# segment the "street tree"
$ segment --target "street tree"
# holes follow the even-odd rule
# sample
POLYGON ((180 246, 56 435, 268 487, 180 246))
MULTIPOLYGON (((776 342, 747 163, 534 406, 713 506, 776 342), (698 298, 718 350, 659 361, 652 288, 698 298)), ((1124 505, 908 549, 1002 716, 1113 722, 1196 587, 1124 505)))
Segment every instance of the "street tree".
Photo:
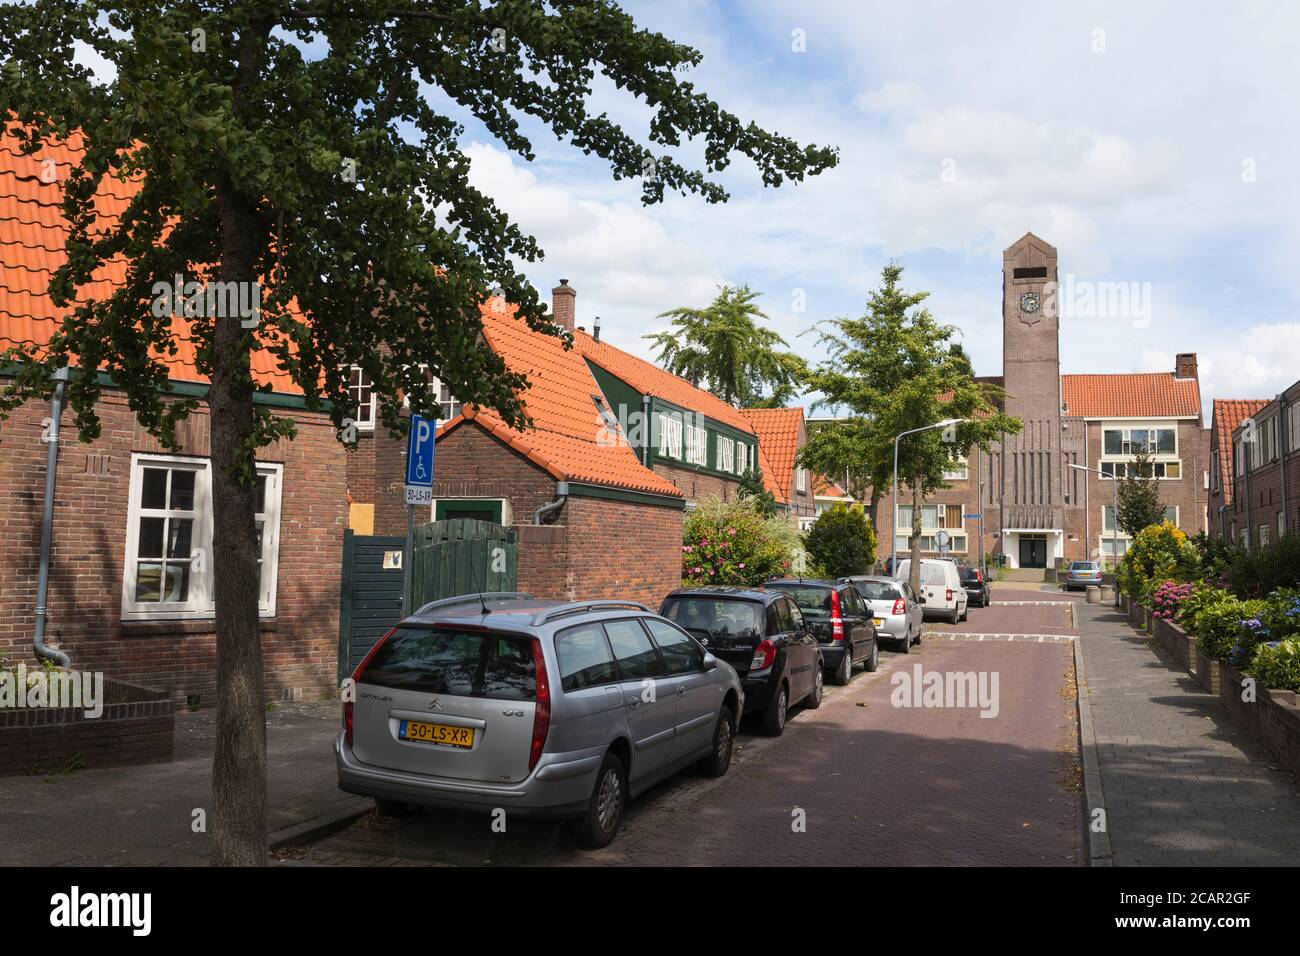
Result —
POLYGON ((781 408, 797 393, 807 368, 803 359, 788 350, 786 341, 774 331, 761 324, 769 318, 757 305, 758 294, 745 286, 723 286, 711 304, 704 308, 681 307, 662 313, 659 318, 672 318, 671 330, 644 336, 651 341, 661 364, 669 371, 695 382, 726 402, 745 408, 781 408))
POLYGON ((1139 451, 1127 468, 1124 477, 1120 478, 1117 493, 1117 514, 1115 518, 1121 531, 1132 538, 1150 525, 1161 523, 1165 517, 1165 511, 1160 501, 1159 486, 1147 451, 1139 451))
POLYGON ((537 331, 560 335, 516 264, 540 259, 542 251, 471 180, 460 117, 473 116, 513 154, 533 160, 532 130, 542 130, 608 162, 614 179, 639 179, 643 203, 658 203, 671 191, 723 202, 728 194, 715 177, 737 154, 750 158, 767 187, 804 179, 836 164, 835 150, 798 144, 731 115, 680 75, 701 60, 699 52, 646 29, 606 0, 400 0, 237 0, 170 3, 153 0, 36 0, 6 7, 0 35, 0 110, 21 150, 38 162, 44 145, 72 138, 84 147, 79 167, 61 169, 67 260, 50 279, 51 297, 66 313, 47 343, 20 343, 0 355, 0 367, 19 366, 0 391, 0 414, 52 393, 51 372, 70 365, 69 403, 82 439, 98 435, 99 372, 124 392, 137 419, 169 449, 177 448, 177 427, 201 401, 168 397, 168 359, 183 334, 196 344, 198 372, 205 376, 213 484, 217 697, 212 863, 258 865, 266 863, 266 754, 254 499, 255 454, 268 443, 293 434, 293 424, 260 404, 251 361, 257 351, 272 356, 317 410, 327 405, 342 438, 351 434, 346 374, 358 364, 374 383, 380 421, 391 431, 404 431, 403 400, 424 416, 438 413, 425 376, 432 372, 464 402, 493 408, 513 427, 528 424, 518 395, 525 381, 482 344, 480 307, 495 292, 517 308, 517 319, 537 331), (255 324, 231 315, 153 315, 154 290, 178 274, 259 288, 260 310, 255 324), (597 75, 650 108, 649 128, 640 139, 589 105, 597 75), (108 296, 91 299, 76 294, 108 260, 126 261, 126 279, 108 296), (112 221, 95 218, 96 193, 135 189, 124 213, 112 221), (703 169, 675 157, 685 139, 701 145, 703 169))
POLYGON ((894 463, 894 436, 947 419, 965 420, 943 431, 933 429, 906 436, 899 443, 898 475, 911 494, 912 518, 910 541, 912 586, 918 586, 923 503, 926 497, 947 485, 943 475, 978 446, 986 450, 1005 433, 1018 433, 1022 423, 1000 411, 1001 388, 976 379, 968 356, 954 337, 956 328, 938 323, 923 305, 929 292, 907 292, 901 285, 903 266, 894 262, 883 267, 881 287, 871 293, 863 317, 838 319, 819 324, 817 334, 828 355, 807 377, 807 388, 821 394, 814 407, 831 407, 847 412, 847 417, 816 429, 799 458, 804 464, 829 474, 848 473, 870 489, 868 516, 875 528, 879 501, 891 486, 894 463))

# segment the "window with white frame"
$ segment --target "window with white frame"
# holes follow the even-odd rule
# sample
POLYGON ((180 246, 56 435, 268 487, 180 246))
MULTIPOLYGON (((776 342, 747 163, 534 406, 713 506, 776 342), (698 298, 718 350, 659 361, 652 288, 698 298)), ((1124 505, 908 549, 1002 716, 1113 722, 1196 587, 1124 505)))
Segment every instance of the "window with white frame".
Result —
MULTIPOLYGON (((1161 479, 1181 479, 1181 461, 1149 461, 1146 476, 1161 479)), ((1125 478, 1131 473, 1135 476, 1139 473, 1135 462, 1113 461, 1101 461, 1100 470, 1103 474, 1120 478, 1125 478)))
POLYGON ((715 468, 724 472, 735 472, 735 440, 719 435, 717 439, 715 468))
POLYGON ((659 433, 658 440, 658 449, 660 455, 677 459, 682 459, 683 429, 683 423, 680 417, 666 413, 659 413, 658 418, 659 433))
POLYGON ((1258 529, 1258 535, 1259 545, 1262 547, 1266 547, 1269 543, 1269 525, 1266 523, 1261 523, 1258 529))
MULTIPOLYGON (((421 365, 420 369, 428 385, 429 391, 437 397, 439 408, 439 422, 446 422, 460 414, 462 405, 452 394, 449 388, 433 375, 427 365, 421 365)), ((409 396, 403 398, 403 406, 409 408, 410 404, 409 396)))
MULTIPOLYGON (((1108 534, 1115 532, 1115 514, 1113 505, 1104 505, 1102 511, 1102 532, 1108 534)), ((1164 519, 1178 527, 1179 511, 1178 506, 1165 506, 1164 511, 1164 519)), ((1122 536, 1127 536, 1121 528, 1118 533, 1122 536)))
MULTIPOLYGON (((137 620, 211 617, 215 610, 212 559, 211 465, 207 459, 137 454, 132 458, 122 600, 122 619, 137 620)), ((260 576, 259 611, 264 616, 274 616, 283 471, 281 464, 258 464, 254 495, 260 576)))
POLYGON ((1114 427, 1103 429, 1102 459, 1099 463, 1099 470, 1107 475, 1123 478, 1136 473, 1132 457, 1144 452, 1150 459, 1150 477, 1162 480, 1176 480, 1182 478, 1176 427, 1152 426, 1114 427))
POLYGON ((749 446, 743 442, 738 442, 736 450, 736 474, 743 475, 749 470, 749 446))
POLYGON ((796 469, 796 489, 798 493, 807 493, 808 487, 808 474, 807 469, 800 467, 796 469))
POLYGON ((968 467, 966 462, 952 463, 943 473, 943 478, 950 481, 955 480, 967 480, 968 476, 968 467))
POLYGON ((1286 413, 1286 420, 1284 452, 1289 453, 1300 449, 1300 402, 1296 402, 1287 406, 1286 413))
POLYGON ((375 395, 370 378, 360 367, 355 365, 350 368, 348 391, 350 402, 354 410, 354 420, 359 430, 373 430, 375 421, 376 409, 375 395))
MULTIPOLYGON (((950 537, 950 551, 961 553, 967 550, 967 538, 963 522, 964 505, 942 504, 922 504, 921 512, 922 520, 921 549, 925 551, 938 552, 938 545, 936 539, 937 531, 946 530, 950 537)), ((911 505, 898 505, 896 544, 899 551, 908 549, 914 512, 911 505)))
POLYGON ((701 426, 690 424, 684 424, 685 434, 686 461, 690 463, 703 466, 707 466, 707 430, 701 426))

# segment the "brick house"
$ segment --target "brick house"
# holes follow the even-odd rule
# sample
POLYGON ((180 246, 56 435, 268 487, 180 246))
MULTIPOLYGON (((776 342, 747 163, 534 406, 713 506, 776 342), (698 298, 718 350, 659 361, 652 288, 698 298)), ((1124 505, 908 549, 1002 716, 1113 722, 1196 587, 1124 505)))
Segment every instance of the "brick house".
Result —
MULTIPOLYGON (((79 443, 66 407, 61 415, 48 599, 48 642, 70 655, 74 667, 156 687, 176 698, 210 695, 215 688, 215 635, 212 597, 210 480, 208 411, 200 405, 178 429, 179 453, 168 453, 138 425, 123 393, 101 374, 100 437, 89 443, 79 443)), ((335 693, 340 552, 346 520, 344 454, 327 414, 307 411, 304 398, 267 352, 253 356, 255 378, 273 389, 256 400, 296 424, 297 436, 260 449, 257 460, 262 540, 261 622, 268 698, 319 697, 335 693)), ((0 350, 22 343, 44 344, 65 315, 48 297, 50 276, 63 261, 67 226, 59 212, 61 184, 42 180, 39 163, 52 158, 61 169, 81 161, 77 148, 53 144, 34 157, 23 157, 7 138, 0 146, 0 350)), ((9 416, 0 437, 0 657, 31 661, 51 404, 29 401, 9 416)), ((205 395, 208 383, 195 371, 193 348, 184 336, 176 337, 178 353, 170 359, 170 395, 178 399, 205 395)), ((116 184, 99 197, 102 216, 120 216, 130 199, 130 187, 116 184)), ((112 265, 96 276, 96 285, 124 282, 125 265, 112 265)))
POLYGON ((1268 403, 1267 399, 1234 400, 1230 399, 1214 399, 1211 420, 1211 461, 1208 512, 1211 533, 1222 538, 1235 538, 1239 535, 1232 521, 1233 487, 1234 476, 1232 434, 1244 420, 1250 418, 1268 403))
MULTIPOLYGON (((600 340, 598 327, 590 334, 575 324, 576 291, 564 280, 553 292, 552 319, 573 332, 573 346, 566 350, 557 338, 529 330, 505 303, 495 299, 483 308, 483 342, 530 382, 521 398, 533 427, 513 430, 489 409, 451 405, 448 420, 439 426, 432 504, 417 520, 473 517, 512 527, 517 533, 519 561, 517 588, 542 597, 624 597, 656 606, 666 592, 680 584, 683 512, 704 497, 733 498, 744 470, 757 460, 757 440, 750 425, 736 409, 688 382, 600 340)), ((376 453, 349 461, 348 484, 353 513, 372 514, 375 533, 404 533, 406 520, 401 488, 404 448, 392 438, 375 434, 370 440, 376 453)))
POLYGON ((1228 534, 1248 547, 1267 544, 1283 534, 1292 534, 1300 530, 1300 384, 1298 380, 1270 401, 1258 403, 1238 403, 1246 413, 1231 431, 1232 495, 1224 513, 1228 534))
MULTIPOLYGON (((1003 252, 1003 375, 984 379, 1005 388, 1004 411, 1024 422, 1021 434, 1004 436, 987 455, 978 449, 944 476, 949 485, 923 503, 923 552, 937 554, 935 536, 942 530, 951 536, 951 554, 976 564, 982 547, 1012 567, 1054 567, 1068 560, 1124 554, 1129 538, 1114 534, 1111 475, 1123 475, 1141 448, 1150 452, 1167 516, 1190 535, 1206 529, 1210 470, 1209 430, 1203 427, 1196 354, 1178 354, 1173 371, 1154 373, 1061 375, 1059 357, 1059 321, 1054 309, 1040 307, 1057 296, 1057 251, 1030 232, 1003 252), (1079 470, 1070 465, 1082 465, 1105 476, 1079 470)), ((910 489, 900 482, 897 548, 905 551, 912 513, 910 489)), ((881 550, 887 553, 893 522, 887 498, 881 521, 881 550)))
POLYGON ((821 512, 837 504, 850 504, 854 500, 836 484, 798 464, 797 456, 807 442, 808 432, 804 409, 800 407, 771 409, 744 409, 740 412, 751 424, 758 439, 760 464, 765 490, 771 492, 779 508, 790 517, 800 530, 808 530, 821 512))

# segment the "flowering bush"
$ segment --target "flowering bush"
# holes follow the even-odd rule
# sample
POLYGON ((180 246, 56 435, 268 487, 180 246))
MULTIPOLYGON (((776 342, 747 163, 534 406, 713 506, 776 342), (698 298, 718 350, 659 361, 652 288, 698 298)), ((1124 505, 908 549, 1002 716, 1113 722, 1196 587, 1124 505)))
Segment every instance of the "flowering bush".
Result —
POLYGON ((1155 617, 1177 621, 1181 604, 1190 596, 1193 590, 1193 585, 1189 583, 1179 583, 1171 581, 1166 581, 1158 586, 1153 593, 1153 613, 1155 617))
POLYGON ((1261 624, 1267 628, 1271 640, 1282 640, 1300 633, 1300 590, 1292 588, 1283 588, 1273 592, 1267 599, 1267 608, 1260 616, 1261 624))
POLYGON ((1201 614, 1220 603, 1233 599, 1232 593, 1221 587, 1205 583, 1194 585, 1190 594, 1179 604, 1179 623, 1190 633, 1196 634, 1201 614))
POLYGON ((729 503, 712 500, 704 501, 686 517, 682 547, 683 565, 683 583, 689 586, 708 584, 755 586, 789 571, 794 550, 798 543, 797 534, 786 521, 778 517, 765 518, 752 498, 729 503))
POLYGON ((1300 691, 1300 639, 1292 638, 1284 640, 1268 642, 1258 647, 1246 671, 1267 688, 1300 691))
POLYGON ((1120 561, 1117 571, 1117 579, 1123 593, 1133 599, 1148 603, 1157 584, 1164 581, 1191 581, 1198 564, 1197 552, 1188 542, 1186 534, 1166 519, 1161 524, 1148 526, 1136 535, 1132 545, 1120 561))
POLYGON ((1260 600, 1243 601, 1234 597, 1228 597, 1201 611, 1197 616, 1195 634, 1198 644, 1206 654, 1216 660, 1233 664, 1242 664, 1251 660, 1258 645, 1271 639, 1268 628, 1260 618, 1267 610, 1267 602, 1260 600))

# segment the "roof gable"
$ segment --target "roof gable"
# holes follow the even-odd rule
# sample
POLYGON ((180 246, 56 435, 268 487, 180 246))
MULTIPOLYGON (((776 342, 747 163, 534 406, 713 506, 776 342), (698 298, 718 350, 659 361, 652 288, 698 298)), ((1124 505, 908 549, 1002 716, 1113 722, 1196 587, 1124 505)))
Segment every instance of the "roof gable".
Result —
POLYGON ((1212 448, 1217 449, 1220 484, 1225 504, 1229 504, 1233 501, 1232 486, 1232 433, 1243 421, 1260 411, 1270 400, 1264 399, 1234 400, 1230 399, 1216 399, 1213 403, 1211 426, 1212 432, 1211 438, 1212 448))
POLYGON ((1075 374, 1061 376, 1061 394, 1064 407, 1063 414, 1069 417, 1090 418, 1146 418, 1201 417, 1201 402, 1199 382, 1194 378, 1180 379, 1168 372, 1153 373, 1075 374))
POLYGON ((804 415, 802 407, 773 409, 744 409, 739 412, 749 423, 758 439, 760 451, 766 463, 763 469, 765 489, 773 492, 781 503, 788 503, 794 492, 794 472, 796 455, 803 442, 804 432, 804 415))

